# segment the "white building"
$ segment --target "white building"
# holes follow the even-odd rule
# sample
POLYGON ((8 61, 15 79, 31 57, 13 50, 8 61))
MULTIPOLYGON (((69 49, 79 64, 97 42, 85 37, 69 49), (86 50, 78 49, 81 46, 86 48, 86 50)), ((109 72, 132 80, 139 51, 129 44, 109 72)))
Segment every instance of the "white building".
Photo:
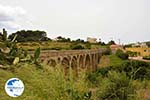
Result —
POLYGON ((97 43, 97 38, 95 38, 87 37, 87 42, 92 43, 97 43))

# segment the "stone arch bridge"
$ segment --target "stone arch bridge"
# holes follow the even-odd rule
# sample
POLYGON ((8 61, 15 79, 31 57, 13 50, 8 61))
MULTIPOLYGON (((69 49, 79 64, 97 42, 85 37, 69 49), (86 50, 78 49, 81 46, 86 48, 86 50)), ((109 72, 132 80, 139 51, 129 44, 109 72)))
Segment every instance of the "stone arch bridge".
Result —
MULTIPOLYGON (((66 71, 70 66, 74 71, 77 71, 77 73, 80 68, 86 69, 91 71, 96 69, 98 64, 100 60, 100 58, 105 51, 105 49, 104 49, 100 48, 102 49, 98 49, 84 50, 65 50, 61 51, 49 50, 42 50, 40 54, 39 60, 40 62, 44 62, 54 67, 57 65, 60 65, 64 67, 66 71)), ((32 51, 32 53, 30 52, 32 55, 33 53, 32 51)))

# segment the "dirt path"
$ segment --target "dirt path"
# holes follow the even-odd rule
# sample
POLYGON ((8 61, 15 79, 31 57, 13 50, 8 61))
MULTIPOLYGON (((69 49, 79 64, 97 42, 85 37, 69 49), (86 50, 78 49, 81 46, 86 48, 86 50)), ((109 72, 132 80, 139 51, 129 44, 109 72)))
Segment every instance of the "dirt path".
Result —
POLYGON ((130 60, 137 60, 146 62, 150 62, 150 60, 145 60, 141 57, 140 56, 138 57, 129 57, 130 60))

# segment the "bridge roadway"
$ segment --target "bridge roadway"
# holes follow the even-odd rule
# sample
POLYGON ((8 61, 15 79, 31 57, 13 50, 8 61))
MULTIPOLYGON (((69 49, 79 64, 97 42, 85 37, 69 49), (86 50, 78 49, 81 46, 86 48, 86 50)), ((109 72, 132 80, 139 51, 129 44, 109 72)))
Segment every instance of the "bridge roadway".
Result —
MULTIPOLYGON (((56 65, 60 65, 64 67, 66 70, 70 67, 76 71, 77 71, 81 68, 89 70, 94 70, 96 69, 98 64, 100 60, 100 58, 105 51, 105 49, 101 48, 102 49, 98 49, 82 50, 59 50, 61 51, 53 50, 42 50, 40 54, 39 60, 40 62, 44 62, 51 66, 55 67, 56 65)), ((33 52, 28 52, 32 55, 35 53, 33 52)))

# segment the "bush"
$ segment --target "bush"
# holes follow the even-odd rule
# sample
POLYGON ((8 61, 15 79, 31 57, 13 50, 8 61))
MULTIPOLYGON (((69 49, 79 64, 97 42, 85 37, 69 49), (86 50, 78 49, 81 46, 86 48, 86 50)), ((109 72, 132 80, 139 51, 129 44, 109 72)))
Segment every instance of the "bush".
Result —
POLYGON ((100 68, 96 70, 96 72, 99 76, 100 73, 103 77, 105 77, 110 69, 111 68, 106 67, 104 68, 100 68))
POLYGON ((150 60, 150 56, 144 56, 143 59, 148 60, 150 60))
POLYGON ((128 54, 123 52, 123 51, 119 49, 116 51, 116 55, 120 58, 124 60, 127 60, 129 55, 128 54))
POLYGON ((118 73, 120 72, 110 71, 109 70, 108 76, 109 77, 105 78, 101 81, 97 95, 98 95, 98 99, 103 100, 133 100, 134 98, 134 96, 133 96, 135 92, 131 83, 130 84, 130 79, 128 78, 124 72, 118 73))
POLYGON ((109 68, 100 68, 98 69, 94 72, 91 72, 87 73, 87 78, 86 76, 87 81, 91 84, 90 85, 94 86, 98 86, 101 81, 101 80, 104 76, 105 78, 109 70, 109 68))
POLYGON ((122 65, 118 66, 114 66, 112 69, 120 72, 124 71, 127 75, 129 78, 136 79, 140 79, 141 80, 146 79, 150 79, 150 63, 145 62, 141 61, 125 61, 122 65))
POLYGON ((111 40, 112 41, 109 41, 107 45, 115 45, 116 44, 115 41, 111 40))
POLYGON ((137 52, 127 51, 126 53, 131 57, 135 57, 139 54, 137 52))
POLYGON ((86 78, 89 83, 89 85, 94 86, 94 87, 99 85, 101 78, 102 75, 99 74, 95 72, 91 73, 93 72, 87 74, 87 78, 86 78))
POLYGON ((91 44, 89 43, 85 43, 85 48, 87 49, 91 49, 91 44))
POLYGON ((110 55, 112 53, 110 48, 108 47, 103 54, 106 55, 110 55))
POLYGON ((85 49, 84 46, 83 46, 80 44, 73 44, 69 47, 73 50, 76 50, 85 49))

